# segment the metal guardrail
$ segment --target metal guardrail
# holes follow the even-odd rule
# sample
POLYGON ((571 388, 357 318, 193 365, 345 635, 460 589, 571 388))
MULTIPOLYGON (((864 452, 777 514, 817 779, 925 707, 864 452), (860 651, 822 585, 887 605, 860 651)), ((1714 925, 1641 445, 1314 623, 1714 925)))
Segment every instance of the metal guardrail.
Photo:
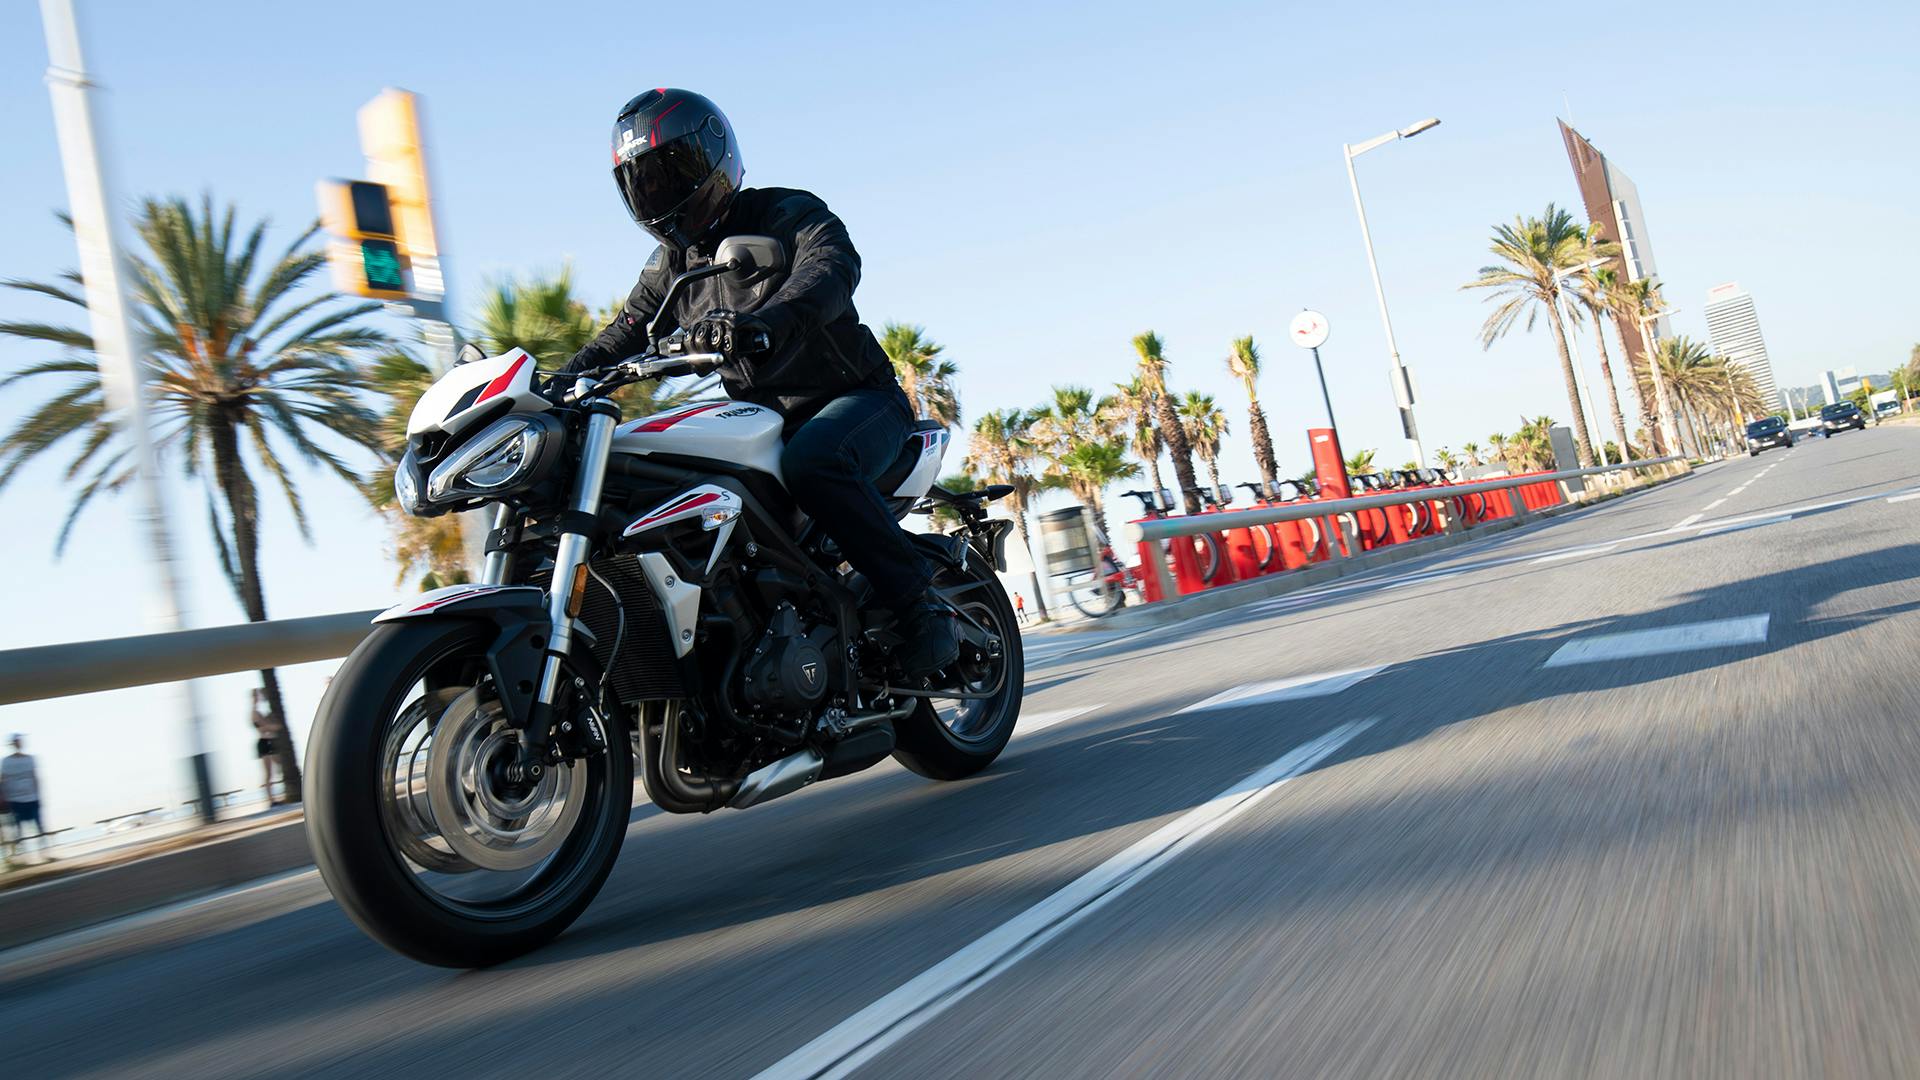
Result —
POLYGON ((374 610, 0 651, 0 705, 168 682, 343 657, 370 632, 374 610))
MULTIPOLYGON (((1593 475, 1682 463, 1685 457, 1671 456, 1623 463, 1416 489, 1407 489, 1342 499, 1308 500, 1276 506, 1153 519, 1130 523, 1122 534, 1128 544, 1310 519, 1335 518, 1345 514, 1421 502, 1447 502, 1457 497, 1539 484, 1556 483, 1593 475)), ((1178 596, 1164 559, 1155 559, 1152 570, 1160 580, 1163 596, 1178 596)), ((1453 533, 1462 526, 1455 515, 1448 513, 1443 531, 1453 533)), ((1534 513, 1514 502, 1514 519, 1526 520, 1534 513)), ((1341 544, 1330 539, 1328 546, 1331 558, 1341 558, 1341 544)))
MULTIPOLYGON (((0 705, 140 686, 344 657, 365 636, 378 610, 356 612, 0 651, 0 705)), ((1353 512, 1571 479, 1590 475, 1673 464, 1684 458, 1668 457, 1628 463, 1340 499, 1152 520, 1131 525, 1131 539, 1157 539, 1311 518, 1327 518, 1353 512)), ((1517 518, 1530 515, 1516 505, 1517 518)), ((1448 532, 1457 526, 1449 514, 1448 532)), ((1162 583, 1172 596, 1170 578, 1162 583)), ((1331 544, 1337 558, 1340 544, 1331 544)))

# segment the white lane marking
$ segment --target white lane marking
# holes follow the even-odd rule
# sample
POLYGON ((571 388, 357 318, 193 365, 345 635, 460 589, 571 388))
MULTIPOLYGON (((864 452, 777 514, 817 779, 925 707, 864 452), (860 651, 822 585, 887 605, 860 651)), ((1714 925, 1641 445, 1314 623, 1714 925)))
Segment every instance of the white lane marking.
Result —
POLYGON ((1696 513, 1684 519, 1672 527, 1669 531, 1676 531, 1683 530, 1705 517, 1705 513, 1696 513))
POLYGON ((1103 707, 1104 703, 1079 707, 1046 711, 1022 715, 1016 722, 1015 735, 1027 735, 1075 718, 1103 707))
POLYGON ((1886 500, 1889 503, 1898 503, 1920 499, 1920 491, 1891 497, 1886 500))
MULTIPOLYGON (((183 914, 214 904, 250 894, 280 894, 294 892, 319 876, 318 868, 308 865, 233 886, 211 894, 173 902, 154 908, 117 917, 108 921, 62 932, 52 937, 21 944, 0 952, 0 974, 11 967, 69 949, 131 934, 165 923, 183 914)), ((328 901, 331 897, 322 889, 319 894, 300 901, 292 910, 328 901)))
POLYGON ((758 1074, 760 1080, 847 1076, 965 997, 1150 876, 1237 816, 1248 811, 1290 779, 1313 767, 1377 722, 1369 719, 1346 723, 1293 750, 1146 837, 1048 897, 938 963, 758 1074))
POLYGON ((1282 701, 1331 695, 1345 690, 1384 670, 1386 664, 1343 671, 1311 674, 1245 684, 1230 689, 1179 710, 1176 715, 1227 707, 1274 703, 1282 701))
POLYGON ((1750 484, 1742 484, 1734 489, 1729 493, 1729 497, 1736 496, 1745 490, 1750 484))
POLYGON ((1744 520, 1701 529, 1695 536, 1703 537, 1768 525, 1792 520, 1793 514, 1785 514, 1754 520, 1744 520))
POLYGON ((1703 649, 1765 642, 1771 616, 1763 614, 1645 630, 1606 634, 1574 639, 1561 646, 1545 663, 1545 668, 1632 658, 1703 649))
POLYGON ((1727 497, 1722 497, 1707 505, 1704 509, 1706 511, 1710 511, 1725 503, 1727 501, 1727 497))
POLYGON ((1601 554, 1614 550, 1620 545, 1616 542, 1599 545, 1570 549, 1532 559, 1535 564, 1552 562, 1586 555, 1601 554))

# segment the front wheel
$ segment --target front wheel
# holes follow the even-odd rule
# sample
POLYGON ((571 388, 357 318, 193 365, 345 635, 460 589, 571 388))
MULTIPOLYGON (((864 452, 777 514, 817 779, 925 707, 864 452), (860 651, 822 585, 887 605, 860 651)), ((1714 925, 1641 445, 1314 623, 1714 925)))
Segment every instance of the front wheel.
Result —
MULTIPOLYGON (((321 874, 344 911, 371 936, 395 951, 426 963, 457 967, 486 967, 535 949, 565 930, 593 900, 618 856, 632 800, 632 760, 618 749, 551 767, 528 783, 510 776, 518 739, 486 687, 484 657, 497 632, 489 622, 450 618, 378 626, 344 663, 321 702, 308 746, 307 834, 321 874)), ((626 747, 626 733, 606 731, 609 746, 626 747)))
POLYGON ((915 711, 897 722, 894 756, 906 768, 931 779, 956 780, 982 771, 996 759, 1012 735, 1024 693, 1024 652, 1011 606, 992 567, 970 559, 965 570, 944 565, 935 577, 934 588, 959 611, 960 657, 941 684, 976 697, 923 699, 915 711))

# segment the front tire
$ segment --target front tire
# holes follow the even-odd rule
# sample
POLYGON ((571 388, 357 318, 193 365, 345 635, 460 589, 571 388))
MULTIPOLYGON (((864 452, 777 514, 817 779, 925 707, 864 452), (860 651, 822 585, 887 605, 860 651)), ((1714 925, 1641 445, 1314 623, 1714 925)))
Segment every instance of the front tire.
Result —
POLYGON ((450 799, 436 787, 431 801, 420 791, 434 753, 495 754, 506 730, 496 714, 451 718, 461 702, 477 703, 478 662, 497 633, 491 622, 453 618, 406 621, 379 626, 348 657, 322 700, 308 744, 308 840, 324 880, 346 913, 368 934, 394 951, 426 963, 452 967, 479 967, 503 962, 545 944, 569 926, 593 900, 618 857, 632 801, 632 762, 624 730, 606 732, 611 751, 552 768, 528 798, 547 790, 552 805, 528 805, 524 817, 487 817, 479 792, 454 789, 453 802, 471 803, 469 829, 492 827, 505 841, 490 851, 436 823, 450 799), (516 830, 529 831, 542 820, 565 832, 515 849, 516 830), (460 857, 463 848, 498 866, 522 855, 529 863, 509 873, 460 857))

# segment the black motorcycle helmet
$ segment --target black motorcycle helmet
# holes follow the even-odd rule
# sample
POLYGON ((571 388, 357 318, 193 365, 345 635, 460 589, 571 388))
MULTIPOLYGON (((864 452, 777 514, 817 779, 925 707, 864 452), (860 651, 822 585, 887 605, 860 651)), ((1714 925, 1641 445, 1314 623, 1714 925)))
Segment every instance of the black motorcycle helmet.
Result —
POLYGON ((706 97, 684 90, 658 87, 633 98, 619 112, 613 131, 613 175, 624 203, 635 221, 665 244, 682 251, 701 239, 722 219, 743 181, 743 164, 734 133, 724 114, 706 97))

